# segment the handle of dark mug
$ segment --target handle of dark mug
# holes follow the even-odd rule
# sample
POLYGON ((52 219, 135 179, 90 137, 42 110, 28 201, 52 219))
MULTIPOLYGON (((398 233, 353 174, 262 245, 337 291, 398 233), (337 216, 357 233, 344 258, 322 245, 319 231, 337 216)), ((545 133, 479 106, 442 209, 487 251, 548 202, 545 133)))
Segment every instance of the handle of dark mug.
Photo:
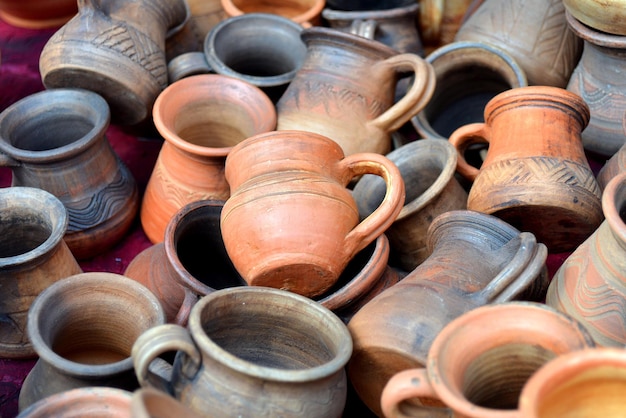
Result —
POLYGON ((457 162, 457 170, 462 176, 471 181, 474 181, 479 172, 478 168, 474 167, 467 162, 464 155, 469 145, 489 143, 489 127, 484 123, 471 123, 457 128, 451 135, 448 140, 457 150, 458 155, 457 162))
POLYGON ((188 77, 193 75, 214 73, 213 70, 206 58, 204 52, 194 51, 181 54, 173 58, 169 61, 167 66, 169 83, 171 84, 183 78, 188 77))
MULTIPOLYGON (((413 398, 430 399, 440 402, 439 398, 430 382, 425 368, 420 369, 416 368, 402 371, 397 373, 388 381, 383 390, 381 396, 381 406, 383 414, 385 418, 403 418, 408 416, 402 412, 400 407, 403 402, 413 398)), ((424 407, 424 412, 423 417, 429 417, 438 418, 451 417, 451 411, 447 408, 442 408, 424 407)))
POLYGON ((381 66, 390 67, 397 72, 410 72, 414 73, 414 78, 410 86, 402 98, 395 103, 384 112, 369 123, 377 127, 385 132, 391 132, 399 129, 414 116, 422 110, 427 105, 431 98, 435 89, 436 79, 434 68, 431 64, 416 54, 412 53, 401 53, 388 58, 375 64, 375 66, 381 66))
MULTIPOLYGON (((174 392, 171 381, 166 380, 166 378, 151 371, 150 366, 162 355, 168 352, 182 352, 185 357, 181 371, 190 381, 194 378, 201 366, 201 353, 193 341, 187 329, 175 324, 162 324, 154 327, 146 331, 139 336, 133 345, 131 353, 136 376, 141 387, 153 387, 174 396, 174 392)), ((168 363, 169 368, 174 367, 168 363)))
POLYGON ((174 324, 182 326, 186 326, 188 321, 189 315, 193 307, 197 302, 200 298, 196 294, 186 287, 182 287, 184 288, 184 298, 182 303, 173 321, 174 324))
POLYGON ((345 239, 344 251, 350 259, 384 232, 396 219, 404 204, 405 198, 405 188, 404 181, 398 168, 391 160, 380 154, 363 152, 350 155, 341 160, 340 164, 345 170, 346 176, 343 180, 347 184, 354 178, 366 174, 373 174, 382 177, 386 185, 386 193, 380 205, 348 233, 345 239))

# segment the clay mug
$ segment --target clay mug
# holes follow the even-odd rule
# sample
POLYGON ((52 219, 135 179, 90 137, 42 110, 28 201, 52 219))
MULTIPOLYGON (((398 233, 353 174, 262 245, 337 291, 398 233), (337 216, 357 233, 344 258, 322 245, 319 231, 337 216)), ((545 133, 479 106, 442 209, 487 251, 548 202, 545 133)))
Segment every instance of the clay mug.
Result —
POLYGON ((279 15, 292 20, 297 23, 307 27, 321 24, 321 14, 325 4, 325 0, 256 0, 252 1, 248 0, 221 0, 221 4, 223 9, 228 16, 238 16, 249 13, 266 13, 279 15))
POLYGON ((153 388, 148 387, 138 389, 132 393, 130 410, 132 418, 155 418, 159 417, 170 418, 198 418, 204 415, 197 414, 192 410, 185 406, 173 397, 163 392, 153 388))
POLYGON ((0 358, 17 358, 34 357, 36 354, 27 334, 27 314, 34 298, 55 282, 69 276, 83 272, 63 238, 67 227, 68 219, 67 212, 61 201, 51 194, 41 189, 17 186, 0 189, 0 267, 0 353, 0 358))
POLYGON ((114 273, 90 272, 70 276, 53 284, 37 296, 28 313, 28 335, 39 358, 23 383, 19 398, 20 412, 38 401, 54 394, 81 387, 100 386, 112 387, 132 391, 138 387, 133 368, 131 353, 132 345, 139 336, 150 328, 165 323, 165 315, 156 297, 144 286, 126 277, 114 273))
POLYGON ((32 0, 28 1, 14 0, 2 0, 0 3, 0 19, 9 24, 16 27, 31 29, 39 29, 60 27, 73 17, 77 12, 77 4, 76 0, 32 0))
POLYGON ((85 417, 106 418, 136 418, 131 413, 131 405, 132 393, 126 390, 109 387, 81 387, 60 392, 39 400, 18 414, 18 418, 81 418, 85 417))
POLYGON ((155 387, 174 397, 196 413, 217 418, 237 416, 328 417, 341 417, 346 402, 347 382, 344 367, 352 352, 352 343, 346 325, 330 311, 312 300, 294 293, 270 288, 250 286, 218 290, 202 298, 192 309, 187 329, 171 324, 154 328, 142 334, 133 347, 133 358, 138 379, 142 387, 155 387), (151 363, 165 352, 177 352, 167 380, 149 371, 151 363))
MULTIPOLYGON (((391 263, 410 273, 429 256, 426 237, 429 226, 438 215, 453 210, 467 209, 467 193, 455 177, 457 158, 457 151, 448 141, 436 139, 422 139, 405 144, 386 155, 399 169, 405 184, 406 195, 404 206, 395 220, 385 233, 389 239, 392 251, 391 256, 391 263)), ((353 196, 358 205, 360 217, 366 217, 379 205, 384 196, 385 186, 378 176, 364 175, 353 188, 353 196)))
MULTIPOLYGON (((450 416, 468 418, 519 418, 518 401, 525 384, 534 373, 551 360, 562 355, 594 346, 593 340, 584 327, 573 319, 541 303, 525 302, 508 302, 474 309, 457 318, 445 326, 434 340, 428 355, 428 362, 423 368, 407 369, 394 375, 385 386, 381 398, 383 414, 387 418, 418 416, 421 410, 439 402, 453 412, 450 416)), ((442 416, 443 410, 428 416, 442 416)))
POLYGON ((385 154, 391 150, 391 133, 399 129, 425 106, 431 96, 435 86, 433 67, 413 52, 401 54, 380 42, 331 28, 313 27, 303 31, 301 37, 307 46, 307 54, 304 62, 276 105, 278 117, 277 130, 302 130, 316 133, 331 138, 342 146, 345 156, 360 152, 370 152, 385 154), (413 80, 403 96, 396 101, 395 94, 400 73, 411 74, 413 80))
POLYGON ((527 418, 542 418, 555 417, 568 418, 596 416, 610 418, 621 417, 626 407, 623 395, 626 384, 626 350, 622 348, 613 348, 595 347, 564 354, 550 361, 542 367, 528 380, 521 393, 519 407, 522 417, 527 418))
POLYGON ((589 108, 579 96, 564 89, 548 86, 530 86, 507 90, 491 99, 485 108, 485 122, 465 125, 454 132, 449 139, 459 152, 457 171, 472 182, 467 208, 497 216, 521 230, 531 232, 553 252, 571 251, 586 239, 602 222, 601 192, 583 149, 581 133, 589 121, 589 108), (480 169, 468 164, 463 156, 465 148, 474 143, 489 143, 489 149, 480 169))
POLYGON ((220 216, 225 201, 201 200, 189 203, 176 212, 169 222, 165 231, 164 241, 147 248, 134 257, 123 274, 143 284, 157 296, 166 314, 167 321, 182 325, 186 324, 191 309, 200 297, 222 288, 247 285, 236 270, 226 252, 220 231, 220 216))
POLYGON ((310 297, 321 295, 334 284, 351 258, 386 230, 399 213, 404 202, 404 184, 398 168, 384 156, 373 153, 360 153, 345 157, 340 146, 331 139, 312 132, 300 131, 275 131, 250 137, 233 148, 226 161, 225 176, 231 187, 231 196, 225 203, 221 217, 221 230, 226 249, 234 265, 248 284, 278 288, 310 297), (351 180, 364 174, 374 174, 383 178, 387 187, 385 197, 377 209, 363 221, 359 220, 356 204, 347 186, 351 180))
POLYGON ((111 109, 112 121, 117 124, 134 125, 149 120, 153 103, 157 96, 168 85, 165 46, 165 40, 168 35, 179 30, 189 18, 189 10, 185 0, 139 0, 130 2, 125 0, 78 0, 78 14, 59 29, 48 41, 41 52, 39 66, 42 80, 46 89, 61 88, 82 88, 96 92, 105 98, 111 109))
POLYGON ((77 259, 88 259, 108 249, 120 241, 130 229, 139 208, 139 195, 134 177, 112 148, 105 135, 109 124, 109 109, 105 100, 97 94, 84 89, 54 89, 43 91, 27 96, 8 107, 0 115, 0 165, 10 167, 12 171, 12 186, 36 187, 50 192, 62 201, 68 213, 69 221, 64 239, 77 259))
POLYGON ((230 188, 224 176, 224 166, 226 157, 235 145, 253 135, 273 130, 276 124, 276 113, 273 103, 260 89, 239 79, 216 74, 205 74, 185 78, 170 85, 159 95, 154 105, 154 123, 164 141, 147 184, 140 211, 141 224, 148 238, 154 243, 162 242, 167 225, 173 215, 187 203, 205 199, 226 200, 230 195, 230 188))

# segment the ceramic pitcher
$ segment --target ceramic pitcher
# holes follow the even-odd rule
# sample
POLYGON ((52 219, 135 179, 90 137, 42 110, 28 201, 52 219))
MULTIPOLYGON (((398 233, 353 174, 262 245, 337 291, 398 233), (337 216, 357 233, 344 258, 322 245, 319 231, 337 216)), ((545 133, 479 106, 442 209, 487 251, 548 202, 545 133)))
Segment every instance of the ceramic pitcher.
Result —
POLYGON ((434 76, 432 66, 415 54, 410 53, 400 54, 380 42, 330 28, 315 27, 303 30, 301 37, 307 46, 307 55, 303 64, 276 105, 278 117, 277 130, 302 130, 316 133, 330 138, 339 143, 346 155, 362 152, 388 153, 391 149, 390 133, 399 128, 424 107, 430 98, 434 89, 434 76), (394 103, 399 73, 409 73, 414 76, 411 86, 402 97, 394 103))
POLYGON ((88 259, 110 248, 121 240, 131 227, 139 207, 139 193, 133 175, 112 148, 105 134, 109 124, 109 107, 102 97, 88 90, 59 88, 43 91, 27 96, 4 110, 0 115, 0 165, 12 168, 12 185, 41 188, 58 197, 63 203, 68 213, 69 221, 64 239, 77 259, 88 259))
POLYGON ((495 215, 521 230, 531 232, 553 252, 571 251, 586 239, 602 222, 601 192, 584 152, 581 133, 589 121, 589 109, 581 97, 564 89, 550 86, 527 86, 506 91, 491 99, 485 108, 485 122, 466 125, 456 130, 448 140, 460 151, 457 168, 462 175, 473 181, 468 199, 468 209, 495 215), (464 157, 464 152, 470 144, 489 143, 489 149, 480 169, 468 164, 464 157))
POLYGON ((181 27, 189 17, 189 11, 185 0, 137 0, 133 1, 119 0, 78 0, 78 14, 64 25, 51 37, 42 50, 39 63, 42 80, 47 89, 73 87, 91 90, 103 96, 110 106, 114 123, 133 125, 144 121, 150 117, 153 103, 160 92, 168 84, 165 51, 165 40, 168 33, 181 27))
POLYGON ((310 297, 321 295, 334 284, 349 261, 358 252, 384 232, 397 216, 404 203, 404 183, 397 167, 384 156, 373 153, 360 153, 345 157, 340 146, 331 139, 312 132, 283 130, 253 136, 235 146, 227 158, 225 176, 231 188, 231 196, 225 203, 221 217, 221 230, 226 249, 234 265, 247 283, 289 290, 310 297), (384 178, 387 189, 384 199, 375 211, 363 221, 359 220, 356 204, 347 186, 351 180, 363 174, 375 174, 384 178))
POLYGON ((429 350, 434 339, 446 324, 466 312, 484 305, 509 301, 513 299, 540 300, 544 298, 548 280, 545 264, 547 253, 545 246, 536 242, 532 234, 521 232, 494 216, 466 210, 456 210, 441 214, 432 223, 428 232, 428 244, 431 255, 398 283, 377 295, 354 315, 348 324, 354 343, 354 351, 348 366, 349 378, 360 398, 373 411, 381 417, 380 400, 385 383, 397 372, 426 365, 429 350))

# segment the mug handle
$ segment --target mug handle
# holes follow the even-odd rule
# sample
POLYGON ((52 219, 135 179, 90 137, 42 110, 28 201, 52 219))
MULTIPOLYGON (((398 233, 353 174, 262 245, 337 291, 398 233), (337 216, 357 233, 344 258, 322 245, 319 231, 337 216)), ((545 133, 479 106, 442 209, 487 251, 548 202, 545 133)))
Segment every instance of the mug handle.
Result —
POLYGON ((404 181, 398 168, 391 160, 380 154, 364 152, 350 155, 340 161, 340 168, 344 169, 347 176, 344 180, 346 185, 354 178, 366 174, 373 174, 382 177, 386 185, 386 193, 381 203, 374 211, 351 230, 345 237, 345 252, 350 259, 388 229, 398 216, 404 204, 405 198, 405 188, 404 181))
POLYGON ((434 92, 436 83, 436 78, 434 69, 432 65, 416 54, 410 53, 398 54, 376 63, 374 67, 380 66, 391 67, 398 72, 414 72, 414 78, 409 88, 401 99, 395 103, 383 113, 371 121, 369 123, 386 132, 396 131, 424 108, 430 100, 434 92))
POLYGON ((464 154, 467 148, 472 144, 489 143, 489 127, 484 123, 472 123, 460 127, 452 133, 448 140, 457 150, 458 155, 457 164, 457 170, 462 176, 471 181, 474 181, 479 172, 479 169, 469 164, 466 160, 464 154))
POLYGON ((190 313, 195 304, 198 302, 199 298, 196 294, 186 287, 183 286, 184 292, 184 298, 182 303, 173 321, 174 324, 186 327, 190 313))
MULTIPOLYGON (((153 387, 174 396, 174 392, 171 381, 149 369, 151 364, 163 354, 169 352, 182 352, 185 356, 182 365, 181 372, 191 381, 200 369, 201 363, 201 353, 193 341, 187 329, 175 324, 162 324, 154 327, 146 331, 139 336, 133 345, 131 353, 136 376, 141 387, 153 387)), ((171 375, 172 364, 166 363, 164 375, 171 375)), ((165 363, 162 359, 161 363, 165 363)))
MULTIPOLYGON (((408 416, 401 411, 400 406, 402 402, 414 398, 423 398, 430 399, 441 402, 429 380, 426 369, 422 368, 410 369, 399 372, 392 376, 383 389, 381 396, 381 406, 383 414, 385 418, 401 418, 408 416)), ((424 406, 424 417, 442 418, 451 416, 451 412, 448 408, 424 406)))

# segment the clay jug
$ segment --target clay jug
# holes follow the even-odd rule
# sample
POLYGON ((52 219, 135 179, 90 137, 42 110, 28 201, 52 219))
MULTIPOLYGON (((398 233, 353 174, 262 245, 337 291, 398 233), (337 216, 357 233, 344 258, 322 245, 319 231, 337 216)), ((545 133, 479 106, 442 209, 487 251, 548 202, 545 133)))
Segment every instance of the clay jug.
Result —
POLYGON ((399 282, 376 296, 356 313, 348 324, 354 343, 353 355, 348 365, 349 378, 359 396, 370 409, 381 416, 380 401, 384 386, 393 375, 403 370, 426 366, 428 353, 434 339, 447 323, 466 312, 487 304, 503 302, 518 298, 538 300, 544 297, 548 281, 545 264, 547 253, 545 246, 536 242, 532 234, 519 231, 508 224, 493 216, 471 211, 455 210, 439 215, 430 226, 428 233, 428 244, 431 254, 425 261, 399 282))
POLYGON ((226 249, 234 265, 248 284, 279 288, 310 297, 318 296, 328 290, 335 282, 351 258, 385 231, 397 216, 404 202, 404 183, 397 167, 384 156, 373 153, 360 153, 345 157, 339 145, 331 139, 312 132, 300 131, 275 131, 250 137, 233 148, 226 161, 225 176, 231 187, 231 196, 225 203, 221 217, 221 230, 226 249), (360 223, 356 204, 347 186, 352 179, 364 174, 374 174, 385 179, 387 189, 383 203, 367 218, 360 223))
POLYGON ((615 35, 603 32, 583 24, 567 12, 566 16, 569 27, 584 43, 582 55, 570 78, 567 89, 582 97, 590 108, 590 122, 582 134, 583 144, 586 150, 599 156, 607 158, 615 154, 625 142, 624 131, 622 123, 626 106, 626 83, 622 79, 622 75, 626 68, 626 61, 624 57, 626 49, 626 37, 622 35, 615 35))
POLYGON ((16 27, 31 29, 39 29, 60 27, 73 17, 77 12, 77 4, 76 0, 32 0, 28 1, 18 0, 0 0, 0 19, 9 24, 16 27))
POLYGON ((92 258, 115 245, 124 237, 132 225, 139 207, 139 195, 136 182, 132 174, 112 148, 105 134, 109 124, 109 107, 102 97, 88 90, 60 88, 42 91, 25 97, 7 108, 0 115, 0 165, 12 167, 12 185, 41 188, 60 198, 68 213, 69 221, 64 239, 74 255, 79 260, 92 258))
MULTIPOLYGON (((438 215, 452 210, 467 209, 467 193, 455 177, 457 158, 457 151, 448 141, 436 139, 424 139, 405 144, 386 155, 399 169, 405 184, 406 195, 404 206, 394 222, 385 232, 389 239, 391 247, 391 263, 407 272, 412 271, 429 256, 426 237, 429 225, 438 215)), ((353 196, 359 209, 360 217, 366 217, 378 206, 384 197, 385 186, 378 176, 364 175, 353 188, 353 196)))
POLYGON ((564 262, 555 274, 547 293, 546 303, 580 320, 589 330, 599 345, 622 347, 626 344, 626 316, 624 309, 626 302, 626 267, 624 255, 626 251, 626 225, 624 219, 624 210, 626 206, 626 172, 615 177, 609 182, 602 195, 602 204, 605 220, 564 262))
POLYGON ((224 201, 201 200, 189 203, 183 207, 171 218, 165 231, 164 241, 147 248, 134 257, 123 274, 143 284, 155 294, 163 306, 168 322, 186 325, 189 313, 198 298, 222 288, 240 286, 246 284, 236 270, 226 252, 220 231, 220 217, 224 201))
POLYGON ((473 182, 468 199, 467 208, 499 217, 522 231, 532 232, 552 252, 570 252, 589 236, 602 222, 601 192, 583 149, 581 133, 589 121, 589 109, 580 97, 564 89, 548 86, 527 86, 506 91, 491 99, 485 109, 485 122, 466 125, 456 130, 448 139, 459 151, 457 171, 473 182), (474 143, 489 143, 488 153, 479 169, 467 163, 463 155, 466 148, 474 143))
POLYGON ((565 88, 581 55, 583 47, 582 41, 568 27, 565 16, 565 9, 562 0, 485 0, 462 24, 455 37, 455 41, 476 41, 490 44, 506 52, 514 58, 524 71, 530 85, 545 85, 565 88))
POLYGON ((222 8, 229 17, 238 16, 248 13, 265 13, 274 14, 288 18, 305 27, 309 27, 313 25, 319 25, 322 23, 321 16, 322 11, 325 5, 325 0, 225 0, 221 0, 222 8))
POLYGON ((276 124, 276 113, 273 103, 260 89, 241 80, 217 74, 205 74, 185 78, 170 85, 158 96, 154 106, 154 123, 164 141, 147 184, 140 211, 141 225, 152 243, 162 242, 167 225, 172 216, 187 203, 205 199, 226 200, 230 195, 230 188, 224 176, 224 166, 226 157, 234 145, 253 135, 273 130, 276 124))
MULTIPOLYGON (((520 395, 525 385, 540 368, 560 356, 594 347, 591 337, 581 324, 569 317, 543 304, 526 302, 510 302, 476 308, 455 319, 444 327, 434 340, 428 355, 428 362, 424 367, 404 370, 393 376, 385 386, 381 399, 384 416, 388 418, 415 417, 426 416, 419 413, 434 409, 426 407, 434 400, 442 402, 448 411, 446 415, 458 418, 521 418, 518 408, 520 395), (404 413, 411 408, 414 413, 404 413)), ((427 416, 443 416, 444 411, 433 411, 427 416)), ((551 417, 562 417, 558 414, 551 417)))
POLYGON ((57 281, 71 275, 82 273, 81 268, 63 240, 68 221, 66 209, 58 198, 40 188, 16 187, 0 188, 0 278, 0 315, 3 319, 0 323, 0 358, 17 358, 34 357, 36 354, 26 332, 27 316, 33 298, 57 281))
POLYGON ((153 103, 158 95, 168 84, 165 51, 165 41, 168 31, 177 29, 185 23, 190 15, 185 0, 133 0, 78 0, 78 14, 57 31, 49 40, 42 50, 39 61, 41 77, 46 88, 74 87, 92 90, 105 98, 111 109, 112 121, 117 124, 134 125, 149 119, 153 103))
POLYGON ((391 133, 401 127, 426 105, 434 89, 434 78, 432 66, 413 53, 400 54, 380 42, 330 28, 314 27, 303 31, 301 36, 307 47, 307 55, 304 62, 276 105, 278 117, 277 130, 302 130, 316 133, 331 138, 340 144, 346 156, 359 152, 370 152, 385 154, 391 150, 391 133), (394 102, 399 73, 409 73, 414 77, 410 87, 400 99, 394 102))
POLYGON ((155 387, 174 397, 184 405, 197 413, 217 418, 238 416, 255 417, 268 416, 322 418, 340 418, 346 403, 347 381, 344 367, 352 351, 352 343, 346 325, 330 311, 312 300, 288 291, 262 287, 250 286, 218 290, 202 298, 192 309, 187 329, 171 324, 153 328, 142 335, 133 346, 133 357, 137 377, 143 387, 155 387), (177 352, 177 359, 168 371, 169 378, 163 378, 152 372, 150 366, 160 355, 167 352, 177 352))
POLYGON ((90 272, 67 277, 55 283, 42 292, 34 301, 28 315, 28 335, 39 358, 22 385, 19 397, 20 412, 38 401, 52 395, 76 388, 96 386, 112 387, 132 391, 138 387, 133 368, 131 349, 136 339, 148 329, 165 323, 165 315, 156 297, 144 286, 126 277, 114 273, 90 272))
POLYGON ((65 391, 51 395, 38 401, 19 413, 18 418, 79 418, 83 417, 106 418, 136 418, 131 413, 131 405, 132 393, 126 390, 108 387, 83 387, 65 391))

